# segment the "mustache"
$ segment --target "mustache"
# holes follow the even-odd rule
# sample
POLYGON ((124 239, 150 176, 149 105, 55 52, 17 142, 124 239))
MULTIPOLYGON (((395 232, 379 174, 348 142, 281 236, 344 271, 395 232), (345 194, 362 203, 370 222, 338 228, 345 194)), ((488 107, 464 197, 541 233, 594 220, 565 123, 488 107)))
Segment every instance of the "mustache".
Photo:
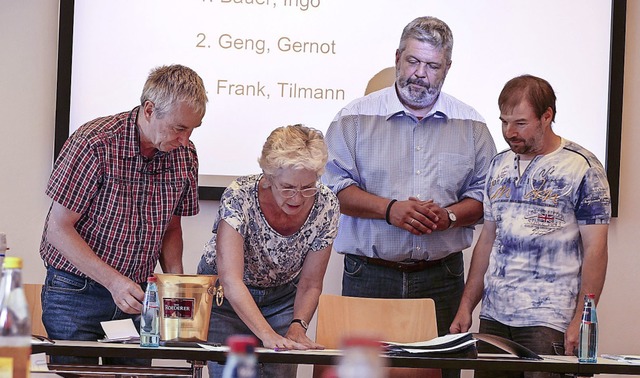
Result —
POLYGON ((416 79, 410 78, 406 80, 406 85, 412 84, 421 86, 427 89, 430 89, 431 87, 430 83, 420 79, 416 79))

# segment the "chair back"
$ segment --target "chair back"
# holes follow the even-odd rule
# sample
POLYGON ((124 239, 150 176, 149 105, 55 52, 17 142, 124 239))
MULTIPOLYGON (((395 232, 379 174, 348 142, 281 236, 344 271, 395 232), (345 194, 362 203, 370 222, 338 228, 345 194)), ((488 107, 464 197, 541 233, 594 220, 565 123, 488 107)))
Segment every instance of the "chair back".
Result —
MULTIPOLYGON (((319 298, 316 341, 329 349, 338 349, 343 338, 351 336, 368 336, 384 341, 403 342, 401 343, 431 340, 438 336, 435 306, 434 300, 428 298, 406 299, 388 299, 351 297, 323 294, 319 298)), ((404 369, 394 368, 388 373, 388 377, 440 377, 440 369, 404 369)), ((315 366, 314 371, 314 377, 321 377, 326 367, 315 366)))
POLYGON ((24 283, 23 288, 28 304, 29 308, 32 326, 32 335, 48 336, 44 326, 42 322, 42 313, 41 296, 42 284, 32 284, 24 283))

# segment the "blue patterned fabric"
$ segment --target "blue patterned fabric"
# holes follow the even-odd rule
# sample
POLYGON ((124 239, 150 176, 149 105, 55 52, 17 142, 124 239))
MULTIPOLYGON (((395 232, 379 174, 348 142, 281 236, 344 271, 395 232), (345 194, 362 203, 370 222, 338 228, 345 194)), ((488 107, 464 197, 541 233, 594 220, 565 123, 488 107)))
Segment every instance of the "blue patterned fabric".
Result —
POLYGON ((609 186, 603 166, 592 153, 575 143, 563 139, 560 148, 549 154, 535 157, 520 176, 518 156, 510 150, 499 153, 493 160, 488 174, 484 204, 484 220, 496 222, 496 238, 491 252, 489 265, 484 282, 485 288, 482 303, 481 317, 495 320, 507 325, 517 327, 544 326, 564 332, 573 316, 580 287, 580 277, 583 255, 579 225, 609 224, 611 213, 609 186))
POLYGON ((210 267, 204 274, 217 274, 216 258, 216 240, 218 224, 222 218, 232 227, 241 234, 245 242, 244 255, 244 275, 243 280, 246 285, 261 288, 276 287, 290 282, 300 274, 307 253, 324 249, 332 243, 336 235, 339 218, 339 204, 336 196, 324 185, 319 185, 319 191, 307 220, 298 232, 288 236, 281 235, 269 225, 261 211, 258 199, 258 183, 263 175, 262 174, 241 177, 231 183, 222 196, 217 218, 214 223, 212 239, 205 245, 203 258, 210 267))

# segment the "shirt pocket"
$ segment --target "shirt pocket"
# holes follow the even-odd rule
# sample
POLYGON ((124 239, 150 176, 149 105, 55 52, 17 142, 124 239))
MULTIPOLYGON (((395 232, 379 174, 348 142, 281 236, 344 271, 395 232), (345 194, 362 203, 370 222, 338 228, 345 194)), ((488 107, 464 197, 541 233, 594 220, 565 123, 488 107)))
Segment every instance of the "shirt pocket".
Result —
POLYGON ((438 158, 437 173, 437 183, 444 191, 456 193, 460 191, 468 180, 471 173, 473 172, 474 164, 472 157, 465 155, 453 153, 441 153, 438 158))

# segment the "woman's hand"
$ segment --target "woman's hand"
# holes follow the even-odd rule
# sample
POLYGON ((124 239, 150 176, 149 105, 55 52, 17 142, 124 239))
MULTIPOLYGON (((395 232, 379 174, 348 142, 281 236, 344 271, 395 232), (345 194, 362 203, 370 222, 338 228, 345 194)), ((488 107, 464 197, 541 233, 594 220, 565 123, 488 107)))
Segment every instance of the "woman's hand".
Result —
POLYGON ((286 335, 286 339, 287 338, 305 346, 305 349, 326 349, 323 345, 317 343, 312 340, 306 335, 306 331, 303 327, 296 323, 293 323, 290 327, 286 335))
POLYGON ((277 350, 306 350, 310 348, 301 343, 295 341, 286 337, 283 337, 274 332, 273 334, 268 336, 261 340, 265 348, 277 350))

